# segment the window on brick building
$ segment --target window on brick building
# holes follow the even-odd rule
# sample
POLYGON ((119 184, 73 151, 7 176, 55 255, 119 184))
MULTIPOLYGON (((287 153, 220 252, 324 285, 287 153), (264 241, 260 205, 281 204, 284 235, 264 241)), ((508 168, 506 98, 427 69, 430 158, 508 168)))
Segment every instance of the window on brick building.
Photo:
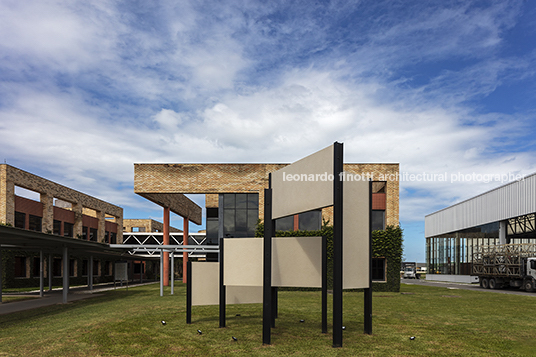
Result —
POLYGON ((95 243, 98 239, 98 230, 94 228, 90 228, 89 231, 90 231, 89 240, 91 241, 95 241, 95 243))
POLYGON ((372 210, 371 212, 371 216, 372 226, 371 228, 374 232, 374 230, 384 230, 385 228, 385 211, 383 210, 372 210))
POLYGON ((35 277, 40 277, 40 258, 38 257, 34 257, 33 259, 32 276, 35 277))
POLYGON ((98 260, 94 260, 93 263, 93 276, 99 276, 99 262, 98 260))
POLYGON ((62 275, 62 259, 60 258, 54 258, 53 263, 53 276, 56 277, 61 277, 62 275))
POLYGON ((75 277, 77 275, 76 272, 76 263, 75 259, 70 259, 69 262, 69 276, 71 277, 75 277))
POLYGON ((62 222, 58 220, 54 220, 53 223, 53 234, 58 235, 62 234, 61 233, 61 224, 62 222))
POLYGON ((35 216, 30 214, 29 217, 29 225, 28 229, 31 230, 41 232, 42 230, 42 218, 38 216, 35 216))
POLYGON ((85 258, 82 262, 82 276, 88 276, 89 270, 89 261, 86 259, 85 258))
POLYGON ((117 244, 117 234, 113 232, 111 232, 110 235, 110 244, 117 244))
POLYGON ((26 262, 27 258, 18 256, 19 257, 15 257, 15 267, 14 276, 19 278, 23 278, 27 277, 26 266, 26 262))
POLYGON ((26 214, 21 212, 15 212, 15 227, 23 229, 27 228, 26 227, 26 214))
POLYGON ((255 229, 258 222, 259 196, 255 193, 235 193, 230 194, 220 194, 220 202, 223 202, 223 231, 223 237, 253 237, 255 233, 255 229))
POLYGON ((63 236, 68 237, 73 237, 74 235, 74 225, 70 223, 66 222, 64 222, 64 232, 63 236))

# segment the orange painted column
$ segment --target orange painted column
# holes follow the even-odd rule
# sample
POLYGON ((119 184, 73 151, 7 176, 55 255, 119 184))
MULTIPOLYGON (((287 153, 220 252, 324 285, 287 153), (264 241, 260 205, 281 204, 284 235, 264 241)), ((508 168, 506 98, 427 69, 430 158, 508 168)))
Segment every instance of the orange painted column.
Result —
MULTIPOLYGON (((184 221, 183 228, 183 245, 188 245, 189 239, 188 240, 189 234, 189 222, 188 218, 183 218, 183 223, 184 221)), ((187 283, 187 270, 188 254, 187 252, 183 252, 183 283, 187 283)))
POLYGON ((293 229, 294 231, 298 231, 299 229, 299 216, 297 213, 295 216, 294 214, 293 220, 294 218, 293 223, 293 229))
MULTIPOLYGON (((163 245, 169 245, 169 237, 170 215, 170 207, 164 207, 163 228, 163 245)), ((169 252, 164 252, 163 261, 163 286, 169 286, 169 274, 170 270, 169 263, 169 252)))

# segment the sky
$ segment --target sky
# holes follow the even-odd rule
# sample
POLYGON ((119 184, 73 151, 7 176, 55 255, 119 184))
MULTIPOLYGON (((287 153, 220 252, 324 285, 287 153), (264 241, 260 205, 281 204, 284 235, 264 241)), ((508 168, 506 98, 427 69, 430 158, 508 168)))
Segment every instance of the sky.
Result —
MULTIPOLYGON (((125 218, 162 218, 161 208, 133 193, 133 163, 290 163, 339 141, 344 143, 345 163, 400 163, 400 223, 404 231, 404 260, 425 262, 424 216, 536 171, 536 99, 536 1, 380 1, 97 1, 1 0, 0 5, 0 158, 6 163, 123 207, 125 218)), ((182 219, 175 215, 170 223, 182 229, 182 219)), ((191 196, 195 202, 204 205, 203 196, 191 196)), ((193 232, 204 227, 191 225, 193 232)))

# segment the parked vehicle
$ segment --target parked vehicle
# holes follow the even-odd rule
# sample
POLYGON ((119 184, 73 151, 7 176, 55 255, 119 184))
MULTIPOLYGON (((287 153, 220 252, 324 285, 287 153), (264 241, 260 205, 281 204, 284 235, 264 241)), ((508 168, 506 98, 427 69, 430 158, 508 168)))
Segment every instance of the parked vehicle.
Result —
POLYGON ((508 286, 513 287, 518 287, 527 291, 534 291, 536 287, 536 244, 531 243, 529 244, 510 244, 483 246, 477 248, 473 255, 473 274, 479 277, 481 287, 486 288, 497 289, 508 286))
POLYGON ((417 273, 416 268, 416 263, 414 262, 404 262, 403 265, 403 278, 406 279, 419 279, 421 275, 417 273))

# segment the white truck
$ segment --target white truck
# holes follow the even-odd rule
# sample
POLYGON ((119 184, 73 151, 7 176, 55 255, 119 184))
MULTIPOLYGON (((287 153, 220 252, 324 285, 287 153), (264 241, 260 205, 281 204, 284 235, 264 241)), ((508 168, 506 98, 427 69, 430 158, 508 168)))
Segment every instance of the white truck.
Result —
POLYGON ((532 243, 528 244, 510 244, 481 246, 475 249, 473 256, 473 266, 472 275, 478 276, 481 288, 499 289, 505 287, 517 287, 527 291, 534 291, 536 287, 536 244, 532 243))
POLYGON ((416 263, 412 262, 404 262, 403 265, 403 279, 419 279, 421 274, 417 274, 416 269, 416 263))

